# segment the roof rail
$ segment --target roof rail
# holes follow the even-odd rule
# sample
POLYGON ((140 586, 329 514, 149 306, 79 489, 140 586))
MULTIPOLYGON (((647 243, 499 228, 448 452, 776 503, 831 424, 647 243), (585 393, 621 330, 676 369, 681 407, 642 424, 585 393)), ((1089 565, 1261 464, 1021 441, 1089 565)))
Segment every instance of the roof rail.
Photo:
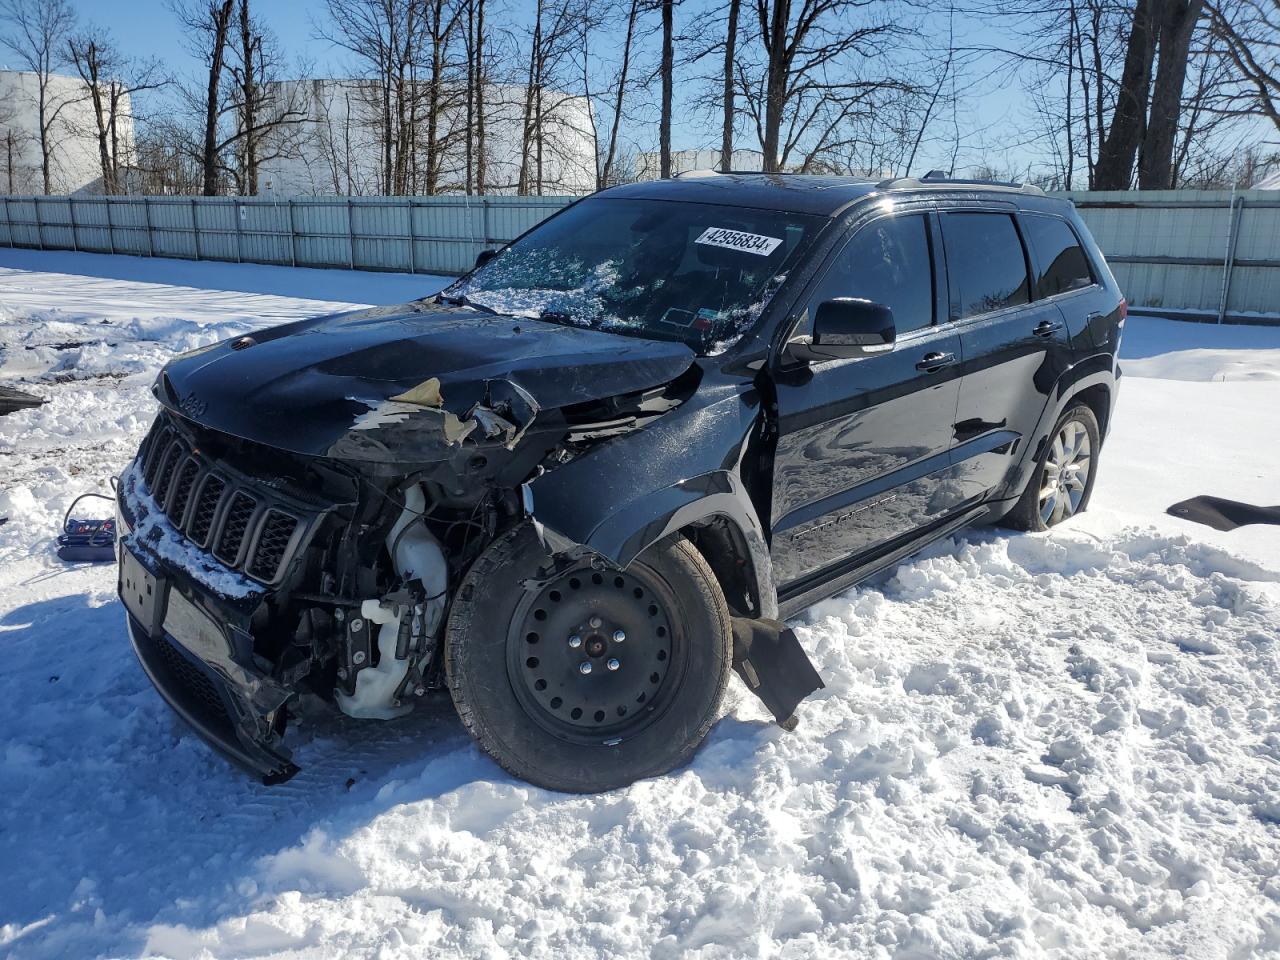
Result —
POLYGON ((968 179, 947 177, 942 171, 932 170, 922 178, 908 177, 889 178, 876 183, 876 189, 880 191, 927 187, 979 187, 1004 190, 1034 195, 1044 195, 1044 191, 1038 186, 1018 182, 1000 181, 988 179, 968 179))

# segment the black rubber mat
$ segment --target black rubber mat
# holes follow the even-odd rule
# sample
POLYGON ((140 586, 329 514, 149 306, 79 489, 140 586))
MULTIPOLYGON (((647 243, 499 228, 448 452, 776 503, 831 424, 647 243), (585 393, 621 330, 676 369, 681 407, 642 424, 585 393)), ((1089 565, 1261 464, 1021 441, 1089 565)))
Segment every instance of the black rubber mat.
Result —
POLYGON ((1280 506, 1265 507, 1209 496, 1199 496, 1174 504, 1167 509, 1168 514, 1206 525, 1221 531, 1228 531, 1251 524, 1265 524, 1280 525, 1280 506))
POLYGON ((46 401, 39 397, 10 388, 0 387, 0 416, 10 413, 20 409, 42 405, 46 401))

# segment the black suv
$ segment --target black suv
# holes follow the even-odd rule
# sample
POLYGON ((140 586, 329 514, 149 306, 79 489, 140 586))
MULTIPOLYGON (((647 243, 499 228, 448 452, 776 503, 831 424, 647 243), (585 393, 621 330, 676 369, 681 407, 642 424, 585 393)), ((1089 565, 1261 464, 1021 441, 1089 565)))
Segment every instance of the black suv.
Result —
POLYGON ((1116 356, 1127 306, 1099 251, 1070 204, 1018 185, 924 179, 884 181, 755 174, 702 176, 613 188, 570 205, 426 300, 291 323, 175 357, 153 386, 163 410, 119 486, 120 589, 136 654, 164 698, 211 743, 274 783, 297 772, 283 741, 289 711, 304 692, 320 696, 351 716, 393 719, 434 689, 447 687, 466 727, 504 768, 539 785, 575 792, 612 788, 686 762, 714 723, 732 669, 788 729, 798 703, 822 683, 782 619, 968 524, 995 522, 1040 531, 1085 508, 1118 387, 1116 356))

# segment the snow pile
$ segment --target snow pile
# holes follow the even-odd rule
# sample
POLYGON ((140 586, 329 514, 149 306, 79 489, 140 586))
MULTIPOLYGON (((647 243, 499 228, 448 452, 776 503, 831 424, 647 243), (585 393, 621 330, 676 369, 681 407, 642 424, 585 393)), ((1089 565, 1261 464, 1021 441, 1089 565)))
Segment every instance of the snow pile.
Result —
POLYGON ((1127 321, 1124 345, 1125 373, 1133 376, 1171 380, 1204 381, 1280 380, 1280 326, 1248 326, 1236 325, 1216 326, 1207 332, 1201 324, 1156 318, 1132 317, 1127 321))
MULTIPOLYGON (((294 738, 303 773, 284 787, 263 788, 226 764, 180 724, 150 687, 127 647, 111 569, 59 566, 48 544, 69 496, 118 470, 150 420, 148 352, 230 323, 249 329, 251 306, 228 316, 208 291, 0 271, 0 379, 24 362, 51 405, 1 419, 0 555, 0 942, 0 956, 543 957, 1249 957, 1280 953, 1280 528, 1249 528, 1224 535, 1163 515, 1165 505, 1198 492, 1273 503, 1280 460, 1280 367, 1265 352, 1276 344, 1233 345, 1229 331, 1177 323, 1175 351, 1224 350, 1268 377, 1224 383, 1126 376, 1092 511, 1049 536, 1017 536, 986 529, 938 544, 891 573, 811 610, 797 625, 828 686, 802 708, 800 729, 783 734, 741 689, 692 765, 672 775, 594 798, 552 794, 510 779, 471 744, 445 698, 391 724, 360 724, 308 705, 294 738), (121 331, 153 310, 181 319, 155 340, 121 338, 97 368, 125 375, 58 382, 52 355, 30 360, 33 320, 74 299, 83 306, 61 308, 59 338, 90 340, 104 318, 121 331)), ((1160 360, 1161 322, 1131 319, 1124 350, 1152 365, 1160 360)), ((381 275, 347 275, 351 301, 373 302, 381 275)), ((298 317, 338 305, 273 298, 278 314, 298 317)), ((199 284, 205 264, 171 264, 174 282, 199 284)), ((1209 381, 1216 359, 1189 369, 1189 379, 1209 381)))

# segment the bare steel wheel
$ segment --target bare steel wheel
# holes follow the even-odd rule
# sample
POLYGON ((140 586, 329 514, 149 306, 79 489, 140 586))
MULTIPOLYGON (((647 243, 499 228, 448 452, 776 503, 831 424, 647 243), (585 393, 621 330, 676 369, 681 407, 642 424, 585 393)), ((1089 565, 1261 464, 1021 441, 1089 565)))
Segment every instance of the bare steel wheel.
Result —
POLYGON ((1098 455, 1101 445, 1098 421, 1091 408, 1085 403, 1075 402, 1062 413, 1047 440, 1022 495, 1015 506, 1001 521, 1004 525, 1021 530, 1045 530, 1087 509, 1095 478, 1098 455))
POLYGON ((483 748, 509 772, 538 785, 571 793, 607 790, 662 773, 689 760, 716 719, 731 669, 732 637, 728 609, 716 579, 703 557, 686 539, 673 535, 649 547, 623 571, 587 555, 574 559, 549 556, 529 525, 520 525, 497 539, 483 552, 461 582, 453 600, 445 637, 445 675, 461 719, 483 748))
POLYGON ((652 724, 668 704, 668 694, 681 685, 688 652, 684 632, 668 613, 675 602, 668 587, 640 565, 624 571, 593 569, 589 564, 565 569, 536 590, 527 591, 512 620, 507 646, 507 669, 514 691, 532 720, 557 737, 580 743, 620 742, 652 724))

